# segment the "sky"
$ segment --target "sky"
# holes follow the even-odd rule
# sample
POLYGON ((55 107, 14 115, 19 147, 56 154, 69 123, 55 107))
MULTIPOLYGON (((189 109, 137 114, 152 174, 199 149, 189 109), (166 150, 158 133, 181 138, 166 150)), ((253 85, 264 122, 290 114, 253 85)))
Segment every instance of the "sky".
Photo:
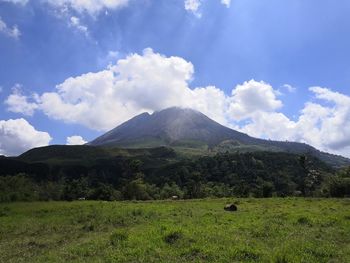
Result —
POLYGON ((230 0, 0 0, 0 155, 17 155, 31 148, 53 144, 84 144, 136 115, 146 111, 151 113, 171 106, 190 107, 202 112, 219 123, 259 138, 304 142, 324 151, 350 157, 350 15, 350 1, 346 0, 230 0))

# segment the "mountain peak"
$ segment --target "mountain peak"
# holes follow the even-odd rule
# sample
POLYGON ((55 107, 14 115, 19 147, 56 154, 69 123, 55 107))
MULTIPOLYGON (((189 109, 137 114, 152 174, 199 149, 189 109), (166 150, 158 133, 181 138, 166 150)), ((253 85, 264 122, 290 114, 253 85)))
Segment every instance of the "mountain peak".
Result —
POLYGON ((302 154, 311 154, 335 166, 339 166, 349 163, 349 159, 321 152, 309 145, 295 142, 285 142, 265 140, 251 137, 246 134, 239 132, 224 126, 216 122, 200 112, 189 108, 175 107, 171 107, 160 111, 157 111, 152 114, 146 112, 136 116, 89 143, 89 145, 100 146, 115 146, 127 148, 143 148, 165 146, 179 146, 187 148, 210 148, 216 151, 273 151, 288 152, 302 154))
POLYGON ((176 107, 171 107, 163 110, 154 112, 153 114, 143 113, 118 126, 90 143, 92 145, 113 145, 129 147, 136 145, 142 144, 142 146, 159 146, 170 145, 182 141, 195 141, 204 143, 211 146, 219 143, 222 141, 235 137, 250 137, 248 136, 223 126, 207 117, 207 116, 196 110, 190 108, 176 107))
POLYGON ((192 114, 197 115, 195 114, 200 114, 205 116, 205 115, 198 111, 194 109, 186 107, 173 106, 159 111, 155 111, 152 115, 163 114, 169 115, 178 114, 176 115, 192 114))

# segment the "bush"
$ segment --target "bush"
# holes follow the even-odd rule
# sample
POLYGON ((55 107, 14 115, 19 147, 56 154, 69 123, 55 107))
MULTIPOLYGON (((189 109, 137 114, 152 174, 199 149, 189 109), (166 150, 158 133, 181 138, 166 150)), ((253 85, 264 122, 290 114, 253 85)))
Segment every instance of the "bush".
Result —
POLYGON ((331 197, 343 197, 350 196, 350 178, 344 178, 339 176, 335 176, 337 177, 332 178, 329 184, 329 193, 331 197))
POLYGON ((122 196, 121 192, 120 192, 115 189, 114 189, 112 185, 108 185, 100 183, 99 183, 97 187, 97 188, 90 190, 90 192, 88 195, 88 199, 98 200, 113 201, 118 200, 122 200, 122 196))
POLYGON ((14 176, 8 176, 0 177, 0 202, 4 202, 25 201, 35 201, 39 199, 38 194, 38 186, 24 174, 19 174, 14 176))

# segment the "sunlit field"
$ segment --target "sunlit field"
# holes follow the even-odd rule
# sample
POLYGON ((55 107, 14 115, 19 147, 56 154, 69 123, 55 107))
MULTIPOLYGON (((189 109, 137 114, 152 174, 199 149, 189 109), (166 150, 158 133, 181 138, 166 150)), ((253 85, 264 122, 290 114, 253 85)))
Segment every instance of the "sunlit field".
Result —
POLYGON ((179 262, 350 262, 350 199, 314 199, 292 198, 274 199, 231 199, 141 202, 103 202, 95 201, 16 203, 0 204, 0 262, 179 262), (233 201, 239 207, 237 212, 224 211, 224 205, 233 201))

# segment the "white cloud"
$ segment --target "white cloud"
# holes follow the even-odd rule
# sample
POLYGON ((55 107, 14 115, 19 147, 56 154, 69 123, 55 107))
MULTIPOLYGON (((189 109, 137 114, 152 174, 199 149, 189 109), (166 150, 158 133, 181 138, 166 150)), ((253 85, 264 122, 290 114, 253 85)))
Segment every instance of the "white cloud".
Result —
POLYGON ((230 115, 236 120, 240 120, 248 118, 254 116, 255 112, 266 111, 273 111, 281 107, 282 107, 282 102, 276 98, 276 91, 269 84, 262 82, 258 82, 254 80, 249 80, 251 81, 245 82, 241 85, 237 85, 235 89, 233 89, 232 94, 231 102, 229 108, 230 115))
POLYGON ((151 112, 173 106, 193 107, 226 125, 225 112, 228 105, 228 101, 225 95, 221 90, 214 87, 204 87, 191 90, 189 86, 194 70, 192 64, 179 57, 166 57, 154 52, 150 49, 145 49, 142 55, 132 54, 124 59, 119 59, 117 63, 100 72, 84 74, 80 76, 67 79, 56 87, 56 92, 47 92, 35 98, 37 102, 33 104, 29 103, 29 98, 17 93, 11 94, 7 100, 14 103, 7 103, 11 111, 28 114, 37 108, 51 118, 70 123, 77 123, 96 130, 107 130, 112 128, 137 114, 147 111, 151 112), (10 98, 17 98, 16 100, 10 98))
MULTIPOLYGON (((307 102, 297 118, 291 119, 280 111, 283 106, 278 93, 271 85, 262 81, 249 80, 237 86, 232 90, 231 95, 227 95, 217 87, 213 86, 190 88, 190 84, 194 73, 194 68, 191 63, 179 57, 166 57, 155 52, 151 49, 145 49, 142 55, 132 54, 101 71, 68 78, 62 83, 56 86, 56 90, 29 98, 22 95, 18 100, 11 104, 10 110, 17 112, 30 113, 35 110, 39 110, 43 112, 50 118, 70 123, 80 124, 95 130, 106 131, 136 115, 146 111, 151 112, 173 106, 191 107, 200 111, 222 124, 237 128, 253 136, 273 139, 306 142, 320 149, 337 153, 344 153, 345 149, 350 149, 350 97, 325 88, 313 87, 309 89, 313 96, 313 102, 307 102)), ((350 151, 345 154, 350 157, 350 151)))
POLYGON ((249 123, 243 126, 240 130, 254 137, 267 138, 278 140, 290 140, 295 137, 295 130, 296 124, 283 114, 282 113, 272 112, 258 111, 260 112, 255 112, 254 116, 249 118, 249 123))
POLYGON ((185 10, 186 10, 193 13, 194 14, 199 17, 202 15, 199 13, 199 9, 201 5, 201 0, 185 0, 184 2, 185 10))
POLYGON ((85 13, 85 12, 91 15, 97 15, 102 11, 108 9, 116 9, 121 8, 127 6, 129 0, 45 0, 46 2, 55 7, 64 10, 71 9, 79 13, 85 13))
POLYGON ((221 3, 227 7, 230 7, 231 1, 232 0, 221 0, 221 3))
POLYGON ((317 87, 313 87, 309 89, 315 94, 316 98, 320 100, 333 104, 326 107, 316 103, 318 109, 313 111, 314 115, 318 116, 313 118, 316 119, 315 123, 319 130, 319 142, 326 146, 327 148, 333 150, 337 150, 346 146, 349 147, 350 145, 350 97, 343 94, 338 93, 326 88, 317 87))
POLYGON ((38 96, 34 94, 31 98, 30 98, 22 94, 21 88, 21 84, 16 84, 12 89, 12 94, 5 100, 5 104, 8 106, 8 110, 17 113, 21 113, 25 115, 32 116, 34 112, 38 107, 37 102, 36 104, 35 98, 38 96), (33 100, 33 102, 29 102, 29 100, 33 100))
POLYGON ((87 141, 86 141, 80 136, 74 135, 76 136, 73 136, 67 137, 66 142, 67 145, 82 145, 87 143, 87 141))
POLYGON ((207 86, 209 87, 195 88, 190 92, 191 96, 187 96, 187 101, 182 105, 193 108, 205 114, 209 117, 224 125, 229 125, 227 111, 229 104, 229 98, 225 95, 223 91, 219 89, 214 86, 207 86))
POLYGON ((27 4, 29 0, 0 0, 3 2, 9 2, 15 4, 25 5, 27 4))
POLYGON ((287 90, 287 91, 291 93, 295 93, 297 89, 295 88, 297 87, 294 87, 289 84, 285 84, 281 86, 287 90))
POLYGON ((7 24, 3 21, 1 17, 0 18, 0 33, 2 33, 9 37, 16 39, 18 39, 20 37, 21 33, 18 28, 17 25, 15 25, 11 28, 7 26, 7 24))
POLYGON ((71 123, 79 123, 92 129, 103 130, 107 130, 134 116, 136 114, 146 111, 159 110, 170 106, 183 105, 191 95, 191 91, 188 87, 188 82, 191 78, 193 73, 193 65, 178 57, 171 57, 167 58, 159 54, 155 53, 150 49, 145 49, 143 55, 133 54, 124 59, 120 59, 116 64, 102 71, 94 73, 89 73, 73 78, 69 78, 56 87, 57 92, 48 92, 41 95, 38 105, 49 117, 71 123))
POLYGON ((20 154, 32 148, 37 147, 44 146, 48 145, 51 140, 50 135, 46 132, 37 131, 35 128, 24 119, 20 119, 0 120, 0 154, 5 155, 11 156, 20 154))
MULTIPOLYGON (((202 0, 184 0, 184 6, 186 11, 191 12, 199 18, 202 16, 201 11, 200 13, 200 8, 202 4, 202 0)), ((230 7, 231 1, 232 0, 221 0, 221 4, 225 5, 228 9, 230 7)))
POLYGON ((81 24, 80 19, 78 17, 72 16, 70 19, 70 26, 71 26, 82 32, 87 36, 88 36, 88 30, 87 26, 81 24))
POLYGON ((343 106, 350 106, 350 97, 340 93, 332 91, 332 90, 326 88, 318 87, 310 87, 310 91, 312 91, 316 96, 316 98, 321 99, 326 101, 335 103, 336 105, 343 106))
POLYGON ((316 99, 320 100, 320 103, 307 102, 301 111, 299 116, 296 121, 291 120, 282 113, 274 112, 260 111, 249 118, 250 123, 242 128, 243 131, 253 136, 282 140, 286 140, 304 142, 312 145, 319 149, 330 152, 345 155, 350 157, 350 97, 331 90, 326 88, 317 87, 313 87, 309 89, 314 95, 316 99), (333 104, 330 106, 322 106, 321 101, 326 102, 333 104))

